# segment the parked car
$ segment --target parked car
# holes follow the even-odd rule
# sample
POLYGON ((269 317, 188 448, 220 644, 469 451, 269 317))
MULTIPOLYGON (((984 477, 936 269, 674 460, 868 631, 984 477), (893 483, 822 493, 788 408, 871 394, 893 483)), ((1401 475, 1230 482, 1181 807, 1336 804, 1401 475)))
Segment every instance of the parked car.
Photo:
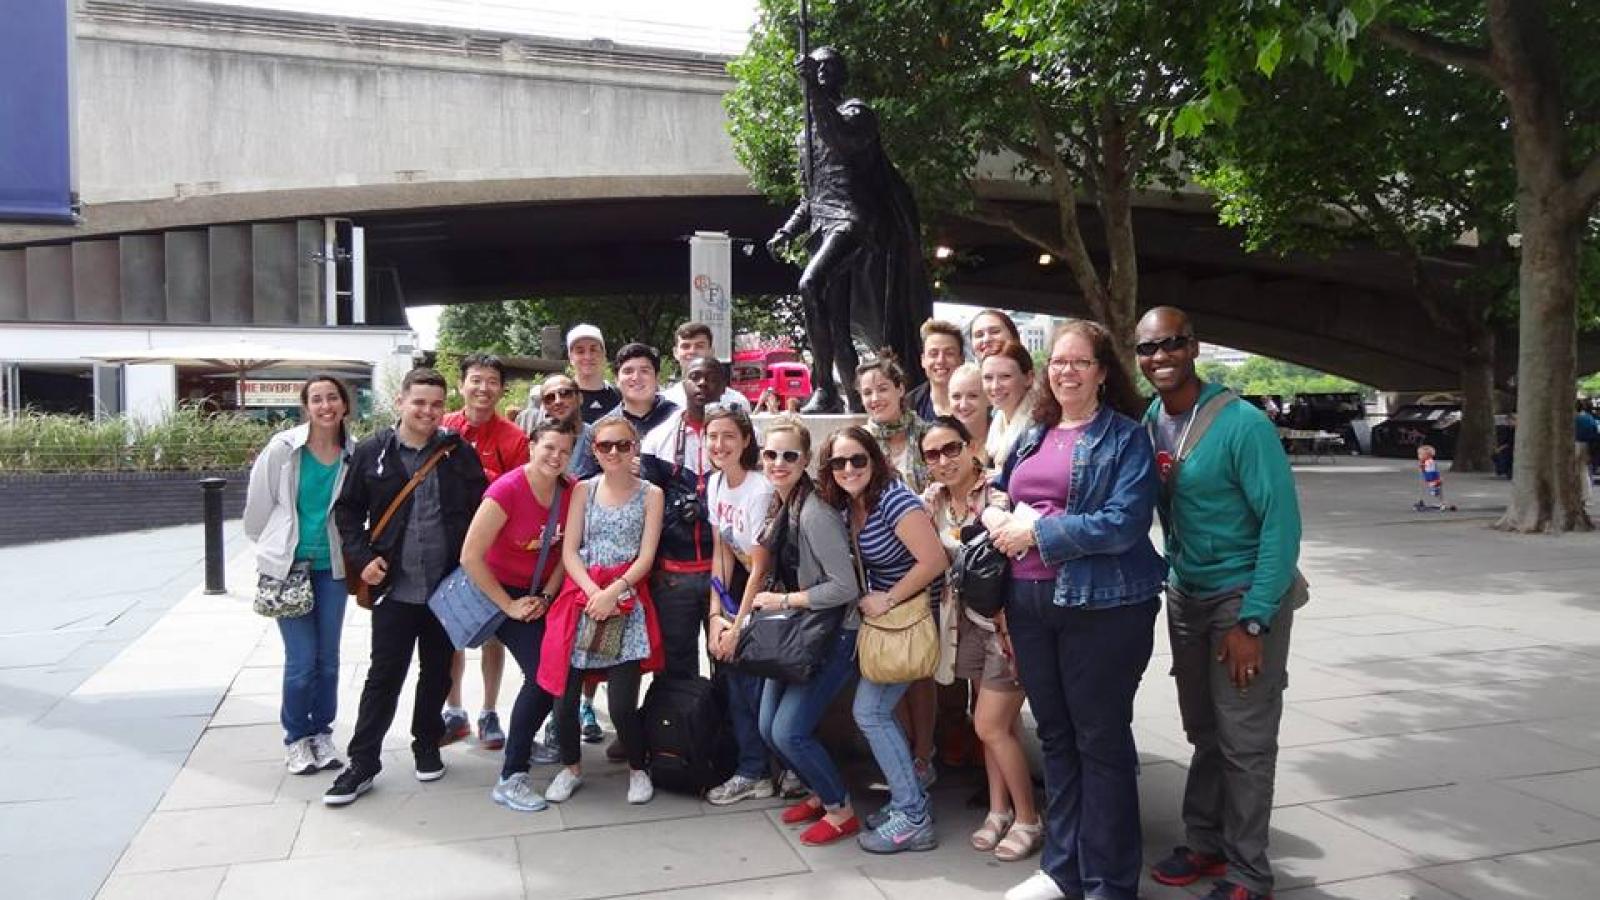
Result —
POLYGON ((1437 459, 1452 460, 1460 425, 1461 406, 1453 404, 1412 404, 1401 407, 1386 420, 1373 427, 1371 439, 1373 455, 1397 458, 1414 458, 1418 445, 1427 444, 1435 447, 1437 459))

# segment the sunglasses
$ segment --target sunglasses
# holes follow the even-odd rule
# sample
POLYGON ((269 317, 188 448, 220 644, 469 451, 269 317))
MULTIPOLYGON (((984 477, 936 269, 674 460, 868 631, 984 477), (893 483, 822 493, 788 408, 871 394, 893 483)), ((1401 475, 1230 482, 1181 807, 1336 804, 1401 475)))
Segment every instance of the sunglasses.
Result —
POLYGON ((577 390, 570 388, 557 388, 542 395, 541 400, 545 403, 549 403, 555 400, 560 399, 564 400, 570 399, 578 394, 577 390))
POLYGON ((1175 335, 1156 341, 1150 341, 1140 342, 1135 345, 1135 353, 1141 357, 1153 357, 1157 352, 1174 353, 1187 347, 1192 339, 1192 335, 1175 335))
POLYGON ((922 449, 922 454, 924 461, 930 464, 934 464, 942 457, 949 460, 956 460, 965 449, 966 444, 959 440, 955 440, 938 447, 922 449))
POLYGON ((779 451, 771 449, 764 449, 761 454, 762 458, 768 462, 776 462, 780 460, 787 464, 797 464, 803 455, 798 451, 792 450, 779 451))
POLYGON ((607 455, 614 453, 631 453, 635 446, 635 441, 627 439, 619 440, 598 440, 594 442, 594 447, 597 453, 607 455))
POLYGON ((835 472, 843 472, 847 467, 856 469, 867 470, 870 466, 870 457, 864 453, 847 456, 830 458, 827 462, 828 467, 835 472))

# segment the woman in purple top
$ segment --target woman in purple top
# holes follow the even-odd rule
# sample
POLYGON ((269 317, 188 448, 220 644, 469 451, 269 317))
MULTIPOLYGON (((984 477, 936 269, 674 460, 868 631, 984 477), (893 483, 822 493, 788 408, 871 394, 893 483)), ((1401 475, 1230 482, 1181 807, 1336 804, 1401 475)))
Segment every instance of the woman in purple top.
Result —
POLYGON ((1040 871, 1005 894, 1008 900, 1084 897, 1131 900, 1137 895, 1142 853, 1136 778, 1137 760, 1131 729, 1133 696, 1151 655, 1158 594, 1167 569, 1148 539, 1158 488, 1150 440, 1135 420, 1143 406, 1105 328, 1084 319, 1060 325, 1051 341, 1046 390, 1038 391, 1030 426, 996 484, 1010 495, 1014 511, 987 510, 982 517, 998 548, 1014 559, 1006 617, 1019 675, 1038 724, 1044 754, 1046 831, 1040 871))

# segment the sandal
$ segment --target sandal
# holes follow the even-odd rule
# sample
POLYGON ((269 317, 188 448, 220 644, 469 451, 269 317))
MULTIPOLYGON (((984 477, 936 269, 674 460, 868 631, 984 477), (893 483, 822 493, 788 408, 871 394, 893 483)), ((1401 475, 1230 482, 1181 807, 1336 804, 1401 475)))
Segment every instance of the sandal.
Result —
POLYGON ((1031 856, 1039 850, 1043 841, 1043 823, 1039 822, 1031 824, 1015 823, 994 849, 994 854, 997 859, 1004 862, 1012 862, 1021 860, 1031 856))
POLYGON ((1002 813, 990 812, 986 816, 981 827, 971 835, 971 844, 974 849, 981 852, 993 852, 1014 821, 1014 814, 1009 812, 1002 813))

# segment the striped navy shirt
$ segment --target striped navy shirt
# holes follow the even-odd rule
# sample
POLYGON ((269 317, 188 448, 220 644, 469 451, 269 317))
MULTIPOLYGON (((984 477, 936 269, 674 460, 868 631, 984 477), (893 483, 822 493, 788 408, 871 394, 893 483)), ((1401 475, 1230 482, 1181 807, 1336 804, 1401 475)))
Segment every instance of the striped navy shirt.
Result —
POLYGON ((894 531, 905 516, 914 511, 924 509, 920 499, 898 480, 891 480, 885 488, 876 506, 865 518, 859 537, 860 551, 869 591, 888 591, 916 565, 916 558, 894 531))

